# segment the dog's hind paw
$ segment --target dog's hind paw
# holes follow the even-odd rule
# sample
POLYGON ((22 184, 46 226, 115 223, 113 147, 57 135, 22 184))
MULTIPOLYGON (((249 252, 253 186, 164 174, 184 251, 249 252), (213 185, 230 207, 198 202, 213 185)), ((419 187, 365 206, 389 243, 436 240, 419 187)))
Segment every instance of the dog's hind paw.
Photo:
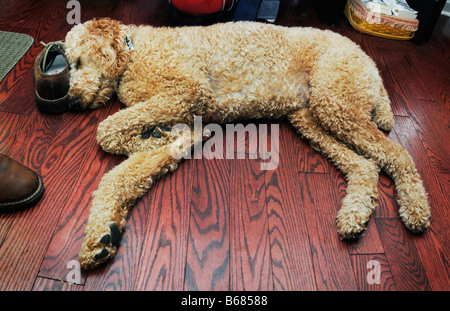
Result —
POLYGON ((406 209, 400 211, 400 216, 407 229, 416 234, 421 233, 429 227, 430 223, 430 214, 429 209, 406 209))
POLYGON ((118 227, 116 223, 111 223, 108 228, 107 232, 103 232, 100 238, 92 238, 90 235, 89 239, 84 241, 81 251, 79 255, 79 259, 81 266, 85 269, 91 269, 96 267, 106 262, 114 256, 117 250, 118 243, 120 239, 122 233, 118 227), (94 240, 96 241, 90 243, 90 241, 94 240))
POLYGON ((337 223, 338 233, 341 240, 357 239, 363 235, 364 235, 365 231, 366 230, 368 221, 364 222, 365 223, 351 222, 343 222, 338 220, 340 219, 337 219, 337 223))
POLYGON ((420 233, 426 230, 430 226, 431 212, 430 206, 428 202, 427 195, 421 183, 412 184, 412 181, 403 185, 397 186, 399 208, 399 215, 408 230, 414 233, 420 233))
POLYGON ((341 240, 346 239, 353 239, 358 238, 363 235, 367 227, 368 222, 375 206, 375 202, 370 196, 362 195, 355 193, 349 193, 344 199, 342 206, 336 218, 336 222, 337 230, 341 240))

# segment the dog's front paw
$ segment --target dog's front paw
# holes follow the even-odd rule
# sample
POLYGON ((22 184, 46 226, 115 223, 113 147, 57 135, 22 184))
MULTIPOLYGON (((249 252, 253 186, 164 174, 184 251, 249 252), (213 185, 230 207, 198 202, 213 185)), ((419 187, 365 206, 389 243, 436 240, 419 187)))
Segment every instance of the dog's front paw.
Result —
POLYGON ((101 232, 92 232, 86 233, 86 237, 79 255, 79 259, 81 266, 85 269, 92 269, 106 262, 114 256, 117 250, 117 246, 120 239, 122 233, 116 223, 111 223, 107 229, 101 232))

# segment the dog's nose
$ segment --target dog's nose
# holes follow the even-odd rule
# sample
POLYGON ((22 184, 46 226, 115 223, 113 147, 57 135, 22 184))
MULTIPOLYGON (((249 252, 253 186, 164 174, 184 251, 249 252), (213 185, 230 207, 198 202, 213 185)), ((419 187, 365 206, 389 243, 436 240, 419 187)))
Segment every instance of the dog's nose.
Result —
POLYGON ((74 112, 78 112, 83 110, 82 107, 81 102, 79 98, 71 98, 68 104, 69 110, 70 110, 74 112))

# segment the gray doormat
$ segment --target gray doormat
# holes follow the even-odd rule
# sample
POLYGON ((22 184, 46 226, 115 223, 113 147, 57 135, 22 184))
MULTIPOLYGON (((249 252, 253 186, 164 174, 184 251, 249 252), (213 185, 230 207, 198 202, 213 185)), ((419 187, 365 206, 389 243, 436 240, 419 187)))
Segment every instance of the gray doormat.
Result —
POLYGON ((29 49, 34 41, 33 37, 25 34, 15 33, 10 32, 0 31, 0 83, 3 79, 29 49))

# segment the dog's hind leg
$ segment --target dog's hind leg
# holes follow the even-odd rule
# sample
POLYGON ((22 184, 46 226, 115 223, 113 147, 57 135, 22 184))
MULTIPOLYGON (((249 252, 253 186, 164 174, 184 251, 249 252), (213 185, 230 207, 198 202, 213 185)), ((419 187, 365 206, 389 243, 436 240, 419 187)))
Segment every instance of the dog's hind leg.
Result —
POLYGON ((304 108, 289 114, 289 119, 300 135, 309 140, 314 149, 315 149, 330 159, 335 166, 344 173, 347 181, 347 192, 337 216, 336 220, 338 233, 341 239, 357 237, 363 233, 369 220, 370 216, 376 207, 378 200, 378 192, 377 187, 379 168, 373 160, 364 158, 353 151, 330 135, 320 126, 314 121, 308 108, 304 108))
POLYGON ((345 79, 341 78, 342 84, 328 85, 325 81, 318 79, 312 79, 310 110, 314 118, 329 132, 343 142, 350 145, 358 152, 375 160, 378 164, 394 181, 396 187, 399 206, 399 214, 406 227, 413 232, 420 232, 426 229, 430 223, 430 209, 425 190, 412 158, 405 149, 389 140, 371 119, 370 112, 357 105, 362 99, 357 98, 354 93, 349 95, 347 90, 357 89, 356 85, 352 85, 352 79, 345 79))
POLYGON ((372 118, 379 128, 383 130, 388 131, 392 129, 394 125, 394 117, 391 109, 390 102, 387 92, 383 85, 381 83, 380 87, 380 91, 379 96, 374 104, 374 107, 372 113, 373 114, 372 118))
POLYGON ((85 231, 85 237, 79 255, 79 261, 84 269, 93 268, 106 261, 115 255, 120 237, 125 226, 129 209, 139 197, 145 194, 157 178, 164 174, 177 168, 177 163, 182 157, 184 152, 188 152, 193 144, 200 142, 202 138, 192 136, 187 139, 191 134, 183 134, 171 144, 155 149, 135 153, 122 163, 103 176, 96 191, 94 192, 88 221, 85 231))

